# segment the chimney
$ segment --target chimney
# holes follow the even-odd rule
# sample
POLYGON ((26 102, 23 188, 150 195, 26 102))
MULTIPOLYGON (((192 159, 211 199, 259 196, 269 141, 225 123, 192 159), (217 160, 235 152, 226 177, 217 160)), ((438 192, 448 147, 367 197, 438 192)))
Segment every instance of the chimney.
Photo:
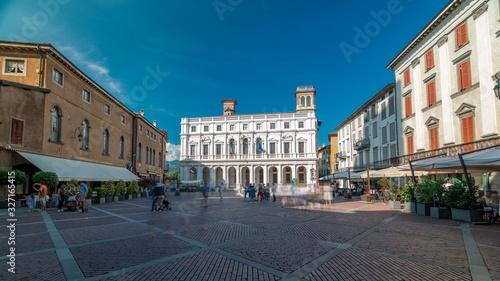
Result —
POLYGON ((157 127, 157 120, 154 120, 153 122, 153 126, 156 127, 157 127))
POLYGON ((143 117, 145 115, 145 111, 142 109, 141 108, 140 113, 143 117))
POLYGON ((237 101, 234 99, 224 99, 222 100, 223 106, 223 115, 234 115, 235 113, 235 106, 237 105, 237 101))

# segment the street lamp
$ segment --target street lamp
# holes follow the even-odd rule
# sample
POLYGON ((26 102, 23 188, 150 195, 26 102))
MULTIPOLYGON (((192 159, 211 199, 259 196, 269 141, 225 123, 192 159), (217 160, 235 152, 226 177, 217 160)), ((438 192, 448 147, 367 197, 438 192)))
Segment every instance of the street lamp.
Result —
POLYGON ((495 78, 497 79, 497 84, 493 89, 495 94, 498 99, 500 99, 500 71, 495 74, 495 78))

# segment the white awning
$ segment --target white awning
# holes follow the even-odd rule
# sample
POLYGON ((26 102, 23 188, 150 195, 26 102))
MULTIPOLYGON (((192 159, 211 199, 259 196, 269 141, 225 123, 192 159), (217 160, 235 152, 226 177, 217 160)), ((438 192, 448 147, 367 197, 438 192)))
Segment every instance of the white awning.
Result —
MULTIPOLYGON (((370 170, 369 172, 369 176, 372 177, 407 177, 412 176, 411 171, 404 171, 400 170, 396 167, 390 167, 385 169, 377 170, 370 170)), ((415 171, 415 176, 427 175, 427 172, 417 171, 415 171)), ((368 176, 368 172, 366 171, 360 174, 361 179, 362 178, 367 178, 368 176)))
POLYGON ((360 178, 360 173, 353 172, 347 173, 349 172, 340 172, 342 173, 337 173, 333 174, 323 177, 320 178, 320 180, 324 180, 339 179, 345 179, 352 178, 350 179, 360 178))
POLYGON ((22 152, 17 152, 23 157, 44 172, 51 172, 56 173, 60 181, 67 181, 73 179, 85 181, 106 181, 110 180, 117 181, 121 180, 126 181, 139 180, 139 178, 125 168, 118 167, 75 160, 66 159, 22 152))
MULTIPOLYGON (((471 153, 462 156, 464 163, 467 168, 468 172, 500 172, 500 148, 496 147, 498 148, 489 149, 471 153)), ((441 170, 446 170, 451 169, 462 170, 462 165, 461 165, 459 157, 455 157, 443 160, 438 162, 434 164, 434 169, 441 170)))

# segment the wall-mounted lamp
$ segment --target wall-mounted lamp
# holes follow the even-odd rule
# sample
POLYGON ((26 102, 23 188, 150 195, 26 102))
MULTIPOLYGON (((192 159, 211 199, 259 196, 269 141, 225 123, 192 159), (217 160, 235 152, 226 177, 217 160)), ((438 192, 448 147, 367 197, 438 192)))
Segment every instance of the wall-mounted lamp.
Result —
POLYGON ((83 131, 81 127, 76 127, 78 128, 74 128, 76 129, 74 130, 72 138, 75 138, 76 136, 76 132, 79 131, 79 133, 77 137, 80 143, 81 141, 82 143, 83 137, 82 131, 83 133, 83 131))
POLYGON ((500 71, 495 74, 495 78, 497 79, 497 84, 493 89, 495 94, 498 99, 500 99, 500 71))

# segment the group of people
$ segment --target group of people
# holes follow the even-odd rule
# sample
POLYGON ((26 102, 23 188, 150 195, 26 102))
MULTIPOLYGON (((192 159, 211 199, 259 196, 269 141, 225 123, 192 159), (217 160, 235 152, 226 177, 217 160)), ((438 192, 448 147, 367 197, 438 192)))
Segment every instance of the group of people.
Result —
MULTIPOLYGON (((61 183, 59 187, 57 192, 58 206, 58 212, 64 212, 63 206, 66 199, 66 193, 68 193, 68 197, 67 201, 76 201, 79 208, 80 208, 79 212, 88 212, 88 209, 86 205, 85 201, 87 197, 89 190, 87 186, 84 182, 78 182, 78 189, 75 184, 71 182, 69 189, 67 187, 65 183, 61 183)), ((42 183, 35 183, 33 186, 34 190, 38 192, 39 198, 39 211, 46 211, 46 207, 47 201, 51 199, 48 193, 48 189, 46 185, 42 183)), ((27 198, 28 212, 33 212, 36 203, 35 200, 35 196, 32 194, 27 198)))
POLYGON ((276 202, 276 184, 270 185, 269 183, 264 185, 265 184, 258 184, 256 187, 253 183, 246 186, 244 188, 244 197, 246 199, 248 195, 251 201, 265 201, 267 202, 272 195, 273 198, 273 202, 276 202))
POLYGON ((493 212, 493 220, 500 221, 499 208, 499 196, 497 190, 493 191, 490 189, 491 190, 487 190, 480 193, 484 193, 484 195, 480 197, 479 202, 485 207, 491 207, 493 212))
POLYGON ((171 208, 169 207, 171 203, 167 200, 166 195, 167 188, 164 184, 160 183, 155 183, 151 190, 152 192, 152 197, 153 199, 151 211, 154 212, 161 212, 164 210, 170 210, 171 208))

